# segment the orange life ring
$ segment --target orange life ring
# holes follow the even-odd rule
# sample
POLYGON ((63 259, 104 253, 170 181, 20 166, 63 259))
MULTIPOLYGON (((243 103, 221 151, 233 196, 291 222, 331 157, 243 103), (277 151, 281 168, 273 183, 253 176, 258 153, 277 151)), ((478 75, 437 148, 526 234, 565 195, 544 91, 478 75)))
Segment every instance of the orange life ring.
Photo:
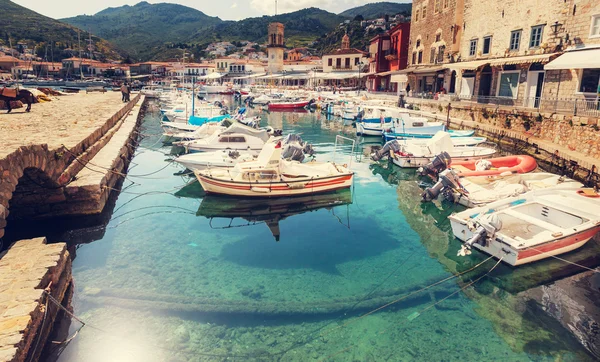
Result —
POLYGON ((577 195, 578 194, 585 197, 596 198, 600 197, 600 194, 599 194, 595 191, 592 189, 587 189, 593 191, 593 193, 585 192, 588 190, 582 189, 578 189, 577 191, 577 195))

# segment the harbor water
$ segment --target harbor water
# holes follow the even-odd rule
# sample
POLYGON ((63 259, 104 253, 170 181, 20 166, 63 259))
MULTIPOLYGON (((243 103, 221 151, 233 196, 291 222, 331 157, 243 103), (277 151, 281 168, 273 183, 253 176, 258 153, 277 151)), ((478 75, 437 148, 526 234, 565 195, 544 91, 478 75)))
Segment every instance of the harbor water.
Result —
MULTIPOLYGON (((375 140, 358 139, 354 156, 351 143, 342 139, 335 150, 336 134, 355 139, 353 125, 315 113, 263 113, 252 111, 262 116, 262 124, 297 134, 315 146, 317 161, 332 160, 349 165, 356 174, 353 189, 298 199, 276 200, 247 200, 205 195, 193 176, 172 160, 177 149, 163 143, 158 116, 148 111, 140 131, 142 137, 121 190, 100 218, 100 224, 58 223, 44 231, 52 241, 67 241, 73 254, 74 314, 88 325, 82 326, 75 318, 63 326, 64 335, 75 336, 68 343, 52 345, 45 350, 48 361, 202 361, 225 360, 296 361, 582 361, 594 360, 569 332, 521 295, 525 292, 581 270, 557 260, 549 260, 513 269, 477 252, 464 258, 455 256, 461 245, 452 235, 446 216, 460 208, 443 203, 421 204, 419 181, 413 170, 402 170, 388 162, 373 163, 368 157, 375 140)), ((595 239, 566 259, 579 260, 600 248, 595 239)))

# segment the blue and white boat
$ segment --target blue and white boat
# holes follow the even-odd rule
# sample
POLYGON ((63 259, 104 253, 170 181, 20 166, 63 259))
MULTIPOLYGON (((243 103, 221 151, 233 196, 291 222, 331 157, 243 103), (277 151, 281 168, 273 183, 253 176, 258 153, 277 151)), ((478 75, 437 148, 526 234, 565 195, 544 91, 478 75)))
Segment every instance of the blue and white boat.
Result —
MULTIPOLYGON (((383 132, 383 137, 385 142, 392 140, 399 139, 397 140, 406 139, 415 139, 413 138, 427 139, 432 138, 434 134, 422 134, 411 132, 394 132, 394 127, 388 131, 383 132)), ((475 130, 447 130, 451 138, 470 138, 475 139, 479 137, 473 137, 475 130)))

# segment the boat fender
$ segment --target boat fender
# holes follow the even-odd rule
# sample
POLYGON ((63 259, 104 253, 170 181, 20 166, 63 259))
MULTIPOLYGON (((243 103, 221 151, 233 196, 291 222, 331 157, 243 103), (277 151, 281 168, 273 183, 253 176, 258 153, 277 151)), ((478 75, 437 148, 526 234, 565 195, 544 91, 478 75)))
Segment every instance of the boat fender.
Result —
POLYGON ((583 188, 577 190, 577 194, 581 195, 582 196, 592 198, 596 198, 600 197, 600 193, 599 195, 597 191, 592 188, 583 188))

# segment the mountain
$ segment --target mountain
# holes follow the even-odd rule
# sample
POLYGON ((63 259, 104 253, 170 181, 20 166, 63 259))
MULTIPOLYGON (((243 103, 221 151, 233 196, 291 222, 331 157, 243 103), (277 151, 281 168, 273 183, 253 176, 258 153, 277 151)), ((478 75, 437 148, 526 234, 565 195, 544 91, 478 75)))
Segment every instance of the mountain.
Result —
POLYGON ((218 24, 209 29, 200 31, 194 37, 194 41, 237 40, 247 40, 261 43, 266 41, 268 24, 272 22, 282 22, 285 26, 285 31, 286 45, 290 46, 303 45, 312 42, 315 38, 330 32, 347 18, 313 7, 304 9, 290 13, 282 14, 274 16, 265 16, 254 18, 249 18, 238 21, 229 21, 218 24))
POLYGON ((404 13, 407 15, 411 13, 412 5, 411 3, 377 2, 379 3, 371 3, 361 6, 349 9, 339 14, 341 16, 350 18, 354 18, 360 14, 364 19, 374 19, 386 15, 394 15, 400 13, 404 13))
POLYGON ((262 43, 266 41, 268 23, 276 21, 285 23, 286 44, 293 46, 309 44, 316 38, 332 31, 347 18, 315 8, 309 8, 290 13, 273 16, 265 16, 235 21, 223 21, 217 17, 210 17, 198 10, 180 5, 164 3, 156 4, 141 2, 133 6, 125 6, 107 9, 90 16, 85 15, 63 19, 62 21, 91 31, 121 47, 128 50, 134 60, 165 59, 182 54, 176 48, 185 48, 195 55, 199 55, 203 47, 213 41, 237 41, 246 40, 262 43))
POLYGON ((75 26, 87 29, 100 36, 109 40, 120 47, 128 50, 132 57, 136 60, 146 60, 152 58, 163 49, 165 43, 176 43, 188 41, 197 32, 222 22, 218 17, 211 17, 195 9, 177 4, 162 3, 156 4, 150 4, 144 1, 132 6, 127 5, 114 8, 108 8, 94 15, 83 15, 60 20, 75 26))
MULTIPOLYGON (((44 56, 47 48, 51 48, 55 60, 58 60, 78 55, 78 28, 42 15, 7 0, 0 0, 0 44, 10 45, 11 41, 14 47, 20 42, 30 47, 36 46, 37 55, 44 56)), ((93 35, 91 36, 94 46, 94 54, 96 58, 118 60, 125 54, 104 40, 93 35)), ((86 31, 80 31, 82 49, 87 49, 86 45, 89 35, 86 31)), ((52 52, 48 50, 49 57, 52 52)))

